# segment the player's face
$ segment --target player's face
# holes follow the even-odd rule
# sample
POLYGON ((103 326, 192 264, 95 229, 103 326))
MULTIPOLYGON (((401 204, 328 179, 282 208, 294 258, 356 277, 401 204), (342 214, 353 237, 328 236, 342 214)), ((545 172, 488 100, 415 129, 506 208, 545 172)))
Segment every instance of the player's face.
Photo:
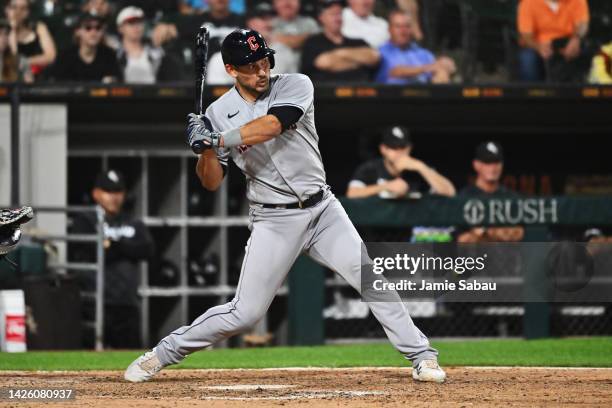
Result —
POLYGON ((123 204, 125 200, 125 192, 121 191, 106 191, 96 187, 93 191, 93 195, 94 201, 102 207, 107 214, 112 215, 117 215, 121 211, 123 204))
POLYGON ((503 170, 503 163, 501 162, 488 163, 478 160, 474 160, 473 164, 478 178, 488 183, 495 183, 500 181, 503 170))
POLYGON ((411 33, 412 27, 410 17, 404 14, 398 13, 393 13, 389 21, 389 30, 391 42, 399 46, 404 46, 408 45, 411 41, 411 33))
POLYGON ((408 156, 410 152, 411 147, 396 148, 392 148, 382 144, 380 146, 380 152, 384 159, 388 161, 394 162, 399 158, 404 156, 408 156))
POLYGON ((226 65, 226 69, 229 74, 234 77, 237 82, 239 87, 251 94, 258 95, 267 91, 269 87, 270 79, 270 60, 266 57, 250 64, 234 67, 235 66, 226 65))

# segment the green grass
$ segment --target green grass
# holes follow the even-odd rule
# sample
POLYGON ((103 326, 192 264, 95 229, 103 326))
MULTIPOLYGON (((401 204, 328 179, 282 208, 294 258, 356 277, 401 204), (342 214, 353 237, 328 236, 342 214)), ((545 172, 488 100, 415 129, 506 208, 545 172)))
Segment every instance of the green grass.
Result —
MULTIPOLYGON (((555 366, 612 367, 612 337, 596 337, 590 338, 552 339, 527 341, 521 340, 438 341, 433 344, 440 352, 440 363, 445 366, 555 366)), ((377 344, 342 345, 311 347, 277 347, 253 349, 223 349, 199 352, 190 356, 176 368, 233 368, 306 367, 405 366, 409 364, 388 343, 377 344)), ((0 352, 0 370, 108 370, 123 369, 141 352, 135 351, 86 352, 78 351, 67 352, 34 352, 10 354, 0 352)))

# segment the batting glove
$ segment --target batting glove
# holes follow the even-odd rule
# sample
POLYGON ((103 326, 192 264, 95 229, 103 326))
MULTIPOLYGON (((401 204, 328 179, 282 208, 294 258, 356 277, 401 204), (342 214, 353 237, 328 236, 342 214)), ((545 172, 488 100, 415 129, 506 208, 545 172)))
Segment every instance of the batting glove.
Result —
POLYGON ((188 143, 194 152, 198 154, 202 153, 205 150, 213 148, 218 148, 221 140, 221 133, 212 130, 212 126, 208 118, 192 113, 188 115, 187 134, 187 139, 188 143))

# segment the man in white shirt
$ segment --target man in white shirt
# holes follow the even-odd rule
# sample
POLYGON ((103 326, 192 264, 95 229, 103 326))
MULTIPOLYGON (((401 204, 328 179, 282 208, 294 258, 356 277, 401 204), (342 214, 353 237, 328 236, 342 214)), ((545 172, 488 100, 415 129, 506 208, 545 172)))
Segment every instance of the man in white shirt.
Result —
POLYGON ((343 18, 342 35, 349 38, 357 39, 361 39, 368 43, 369 46, 376 49, 389 40, 388 24, 385 19, 375 16, 373 12, 376 0, 348 0, 348 7, 344 8, 343 13, 343 18))

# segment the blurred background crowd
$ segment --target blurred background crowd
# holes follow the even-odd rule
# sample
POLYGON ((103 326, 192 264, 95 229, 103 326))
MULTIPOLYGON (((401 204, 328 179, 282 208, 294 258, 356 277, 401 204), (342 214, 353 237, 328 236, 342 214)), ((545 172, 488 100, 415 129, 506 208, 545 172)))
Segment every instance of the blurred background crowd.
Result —
POLYGON ((231 78, 226 74, 219 52, 221 40, 234 29, 247 27, 259 31, 277 52, 275 73, 303 72, 318 82, 371 82, 385 84, 539 82, 612 83, 612 3, 608 0, 336 0, 273 0, 269 3, 255 0, 4 0, 0 22, 0 80, 30 82, 49 81, 87 81, 145 83, 189 81, 193 76, 193 36, 204 22, 211 32, 209 84, 231 84, 231 78))

